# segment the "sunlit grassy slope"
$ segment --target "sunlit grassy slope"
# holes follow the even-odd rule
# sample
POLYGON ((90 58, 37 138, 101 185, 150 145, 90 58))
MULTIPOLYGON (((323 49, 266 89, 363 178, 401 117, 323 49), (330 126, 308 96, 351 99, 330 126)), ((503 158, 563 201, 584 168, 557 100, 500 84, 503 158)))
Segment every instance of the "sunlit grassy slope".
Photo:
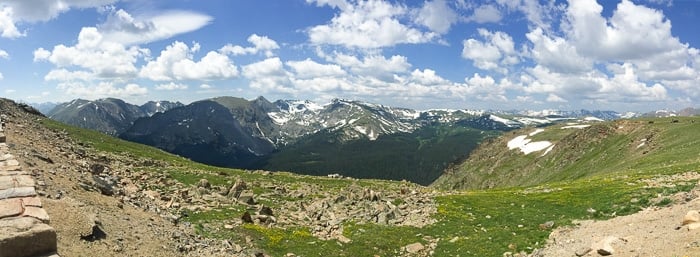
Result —
MULTIPOLYGON (((220 224, 228 220, 239 219, 242 209, 234 207, 194 213, 187 218, 204 236, 229 239, 239 244, 245 244, 245 237, 253 238, 252 243, 272 256, 283 256, 289 252, 302 256, 396 256, 405 245, 416 242, 426 243, 423 238, 439 239, 434 256, 501 256, 505 252, 529 251, 543 245, 551 230, 539 228, 541 224, 552 220, 556 226, 569 225, 571 220, 592 218, 601 219, 633 213, 648 205, 664 205, 671 201, 659 199, 677 192, 690 190, 697 181, 670 181, 674 187, 650 188, 642 179, 689 171, 697 171, 700 164, 699 123, 692 123, 693 118, 681 118, 678 123, 672 123, 670 119, 638 120, 598 124, 586 130, 563 130, 559 127, 548 127, 546 131, 532 137, 533 140, 550 140, 558 145, 545 157, 534 154, 526 156, 504 147, 513 136, 529 133, 532 129, 517 131, 488 143, 494 152, 476 151, 475 156, 484 159, 462 168, 485 177, 479 181, 493 181, 493 185, 514 186, 483 190, 459 191, 443 191, 436 199, 438 210, 434 217, 438 222, 422 228, 350 223, 344 224, 344 235, 353 241, 345 244, 333 240, 325 241, 313 237, 308 227, 285 229, 246 225, 229 230, 205 230, 206 224, 220 224), (649 148, 637 147, 646 137, 649 148)), ((240 177, 247 181, 265 181, 295 185, 312 183, 329 192, 336 192, 352 183, 365 187, 386 190, 399 190, 402 182, 371 180, 351 181, 281 173, 266 176, 239 170, 217 168, 198 164, 151 147, 131 143, 93 132, 45 120, 44 125, 60 131, 65 131, 77 141, 98 152, 129 156, 134 159, 136 169, 164 172, 186 184, 192 184, 204 177, 214 184, 226 183, 233 176, 240 177), (138 165, 149 160, 158 162, 163 165, 138 165)), ((268 204, 274 207, 276 202, 291 200, 272 198, 268 204)), ((269 189, 254 186, 255 193, 262 193, 269 189)), ((450 179, 462 179, 467 176, 455 176, 450 179)))
POLYGON ((497 139, 483 143, 465 162, 447 171, 445 175, 436 181, 433 185, 442 188, 458 189, 477 188, 488 188, 510 186, 531 186, 549 182, 565 181, 599 175, 646 174, 662 174, 696 169, 700 159, 700 119, 695 123, 696 117, 680 118, 622 120, 613 122, 592 123, 586 128, 566 128, 567 124, 561 124, 544 128, 543 132, 527 137, 533 141, 549 141, 555 145, 547 155, 542 151, 524 154, 517 149, 510 150, 507 146, 508 142, 518 136, 535 132, 535 127, 511 132, 497 139))

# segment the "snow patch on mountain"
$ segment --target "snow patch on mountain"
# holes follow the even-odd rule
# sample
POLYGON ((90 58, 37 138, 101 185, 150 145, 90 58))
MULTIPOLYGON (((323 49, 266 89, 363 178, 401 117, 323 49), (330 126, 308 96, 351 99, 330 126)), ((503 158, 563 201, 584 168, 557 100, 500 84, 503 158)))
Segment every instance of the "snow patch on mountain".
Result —
POLYGON ((504 124, 506 127, 513 128, 522 127, 523 123, 516 121, 500 117, 500 116, 495 115, 491 114, 488 118, 496 122, 504 124))
POLYGON ((267 114, 272 120, 275 124, 279 125, 283 125, 287 123, 290 119, 290 117, 280 112, 271 112, 267 114))
POLYGON ((595 117, 590 116, 588 117, 583 118, 584 121, 589 122, 602 122, 605 120, 595 117))
POLYGON ((519 118, 515 118, 515 120, 523 124, 528 125, 539 125, 548 124, 553 122, 547 119, 542 119, 527 117, 517 117, 519 118))
POLYGON ((520 148, 522 152, 526 155, 531 153, 534 152, 541 151, 545 149, 546 149, 552 145, 552 143, 548 141, 539 141, 535 142, 532 142, 525 145, 520 148))
POLYGON ((568 125, 568 126, 561 127, 561 129, 568 129, 572 128, 577 129, 581 129, 586 128, 592 126, 590 125, 573 124, 572 125, 568 125))
POLYGON ((507 145, 510 150, 516 149, 520 149, 520 151, 526 155, 528 154, 546 149, 552 145, 552 143, 548 141, 541 141, 531 142, 531 139, 527 139, 527 135, 522 135, 514 138, 507 142, 507 145))
POLYGON ((490 115, 489 118, 494 121, 502 123, 507 125, 513 121, 494 115, 490 115))

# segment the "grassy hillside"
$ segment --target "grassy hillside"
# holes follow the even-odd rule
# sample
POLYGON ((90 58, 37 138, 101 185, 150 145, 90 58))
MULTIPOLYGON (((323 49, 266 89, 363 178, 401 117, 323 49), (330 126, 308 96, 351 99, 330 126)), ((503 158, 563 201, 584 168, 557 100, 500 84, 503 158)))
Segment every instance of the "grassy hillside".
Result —
POLYGON ((362 139, 345 142, 337 142, 337 138, 342 137, 335 134, 343 132, 322 132, 302 139, 298 142, 268 157, 265 164, 260 166, 267 170, 287 170, 310 175, 324 175, 337 173, 358 178, 374 178, 396 180, 406 180, 425 185, 429 184, 437 178, 447 166, 457 161, 475 148, 485 137, 492 137, 501 132, 487 132, 470 128, 451 126, 430 126, 418 130, 412 133, 399 133, 381 136, 375 140, 362 139))
POLYGON ((446 171, 445 175, 438 179, 433 185, 442 188, 486 188, 516 186, 531 186, 550 182, 570 180, 589 177, 593 175, 646 174, 657 174, 696 169, 700 159, 700 138, 697 134, 700 129, 700 122, 696 123, 693 117, 671 118, 624 120, 612 122, 580 124, 591 126, 583 128, 576 128, 566 123, 547 127, 541 132, 530 136, 529 133, 535 132, 536 128, 528 128, 508 133, 501 137, 484 143, 463 163, 446 171), (531 142, 548 141, 554 145, 549 153, 544 154, 546 150, 525 154, 517 149, 508 149, 507 144, 519 136, 526 136, 531 142))
MULTIPOLYGON (((688 191, 694 187, 698 180, 683 180, 668 175, 697 170, 700 166, 698 124, 686 118, 675 124, 668 119, 655 119, 653 125, 644 120, 600 124, 584 130, 568 130, 553 126, 532 138, 538 140, 551 140, 557 144, 549 154, 542 157, 535 153, 527 156, 508 150, 504 145, 512 138, 530 131, 517 131, 485 144, 473 155, 482 158, 477 164, 483 171, 495 185, 514 185, 517 180, 530 186, 545 180, 549 182, 532 186, 464 191, 437 191, 432 193, 438 209, 432 216, 437 222, 421 228, 409 226, 383 225, 358 221, 343 222, 343 235, 352 241, 321 240, 311 235, 313 228, 301 226, 297 227, 264 226, 247 224, 224 229, 222 224, 231 224, 240 219, 244 206, 223 204, 219 208, 192 211, 185 219, 205 237, 229 240, 240 245, 251 245, 273 256, 283 256, 290 252, 300 256, 368 256, 398 256, 406 245, 417 242, 427 245, 434 243, 433 256, 503 256, 504 252, 530 252, 543 245, 551 230, 539 225, 551 221, 555 227, 570 224, 573 219, 602 219, 635 212, 646 206, 670 204, 673 193, 688 191), (671 186, 650 185, 646 179, 662 179, 671 186), (649 149, 636 148, 642 138, 648 138, 649 149), (558 171, 548 174, 537 165, 558 171), (491 154, 484 149, 494 149, 491 154), (526 175, 516 175, 521 171, 526 175)), ((80 143, 99 153, 110 155, 125 155, 134 161, 133 170, 165 174, 187 185, 193 185, 201 178, 206 178, 214 185, 224 184, 234 178, 241 178, 249 182, 256 194, 268 195, 265 203, 274 209, 289 201, 302 201, 302 199, 271 194, 276 185, 283 185, 290 188, 311 187, 320 192, 339 194, 349 187, 367 188, 387 193, 397 192, 412 185, 408 183, 376 180, 350 180, 296 175, 282 172, 270 174, 212 167, 194 163, 154 148, 119 140, 99 133, 67 126, 50 120, 43 120, 44 125, 59 131, 64 131, 80 143), (154 162, 159 165, 145 165, 154 162)), ((414 187, 421 191, 432 192, 430 188, 414 187)), ((305 197, 313 199, 318 196, 313 194, 305 197)), ((427 152, 439 153, 438 148, 427 152)))

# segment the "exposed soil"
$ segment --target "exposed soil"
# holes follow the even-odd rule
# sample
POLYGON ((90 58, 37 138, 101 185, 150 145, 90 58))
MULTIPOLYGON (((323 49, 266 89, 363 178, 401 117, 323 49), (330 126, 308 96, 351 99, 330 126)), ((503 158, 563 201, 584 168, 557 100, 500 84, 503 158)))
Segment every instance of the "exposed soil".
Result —
POLYGON ((652 207, 631 215, 618 217, 602 221, 579 221, 578 225, 558 228, 550 234, 550 239, 545 249, 541 249, 538 256, 576 256, 586 252, 590 248, 589 252, 585 256, 604 256, 598 252, 595 244, 603 241, 608 237, 614 237, 610 246, 615 250, 610 256, 633 257, 667 257, 700 256, 700 229, 692 229, 687 225, 681 226, 685 215, 692 210, 700 210, 700 201, 697 188, 691 192, 678 194, 675 198, 695 198, 686 202, 682 199, 677 199, 684 203, 663 207, 652 207))
POLYGON ((83 166, 89 159, 81 157, 74 152, 81 148, 69 139, 41 126, 34 115, 15 110, 16 106, 2 106, 8 145, 11 152, 21 164, 23 168, 34 175, 42 202, 51 219, 50 225, 56 229, 58 240, 58 253, 62 256, 125 256, 183 256, 177 249, 176 241, 172 239, 173 235, 187 235, 194 236, 191 229, 181 226, 176 226, 155 214, 120 204, 117 198, 104 195, 98 192, 86 191, 78 186, 78 180, 89 172, 83 166))

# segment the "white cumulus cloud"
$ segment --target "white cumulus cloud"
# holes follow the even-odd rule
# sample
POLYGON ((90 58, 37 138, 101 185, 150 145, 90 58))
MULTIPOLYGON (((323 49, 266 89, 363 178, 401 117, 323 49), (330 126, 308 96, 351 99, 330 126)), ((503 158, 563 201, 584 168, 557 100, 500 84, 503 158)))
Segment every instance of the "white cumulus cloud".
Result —
POLYGON ((435 71, 431 69, 426 69, 422 70, 416 69, 411 73, 410 79, 415 82, 421 85, 427 86, 442 85, 447 85, 452 84, 452 82, 437 75, 435 71))
POLYGON ((466 20, 473 21, 479 23, 496 23, 501 21, 502 17, 501 13, 496 6, 490 4, 486 4, 478 7, 474 10, 474 13, 466 20))
POLYGON ((0 36, 7 38, 17 38, 25 35, 25 33, 19 31, 15 24, 13 17, 13 11, 11 7, 5 7, 0 10, 0 30, 1 32, 0 36))
POLYGON ((346 73, 339 65, 333 64, 321 64, 312 60, 307 58, 307 59, 300 61, 289 61, 285 63, 287 66, 291 67, 295 74, 295 77, 304 79, 304 78, 327 77, 336 77, 346 75, 346 73))
POLYGON ((498 31, 496 32, 491 32, 485 29, 481 28, 478 29, 479 35, 485 40, 482 41, 472 38, 463 41, 463 46, 462 57, 473 61, 475 67, 485 70, 493 70, 502 73, 508 73, 508 66, 519 63, 518 53, 515 51, 513 39, 506 33, 498 31))
POLYGON ((534 45, 530 50, 531 56, 537 63, 557 72, 568 73, 576 73, 591 70, 593 65, 593 60, 584 57, 579 54, 575 46, 565 39, 560 37, 550 37, 544 34, 544 31, 540 28, 536 28, 536 29, 526 34, 527 39, 534 45))
POLYGON ((79 71, 87 71, 91 72, 93 76, 101 78, 123 78, 135 76, 138 70, 134 64, 139 58, 143 56, 144 50, 134 46, 130 47, 126 47, 120 44, 103 40, 102 34, 94 27, 84 27, 80 32, 77 43, 72 46, 68 46, 61 44, 55 46, 51 51, 41 48, 34 50, 34 61, 47 61, 53 64, 59 68, 70 69, 76 69, 79 71))
POLYGON ((378 0, 360 1, 355 2, 337 1, 313 1, 320 5, 327 4, 332 7, 340 9, 340 13, 335 16, 328 24, 311 27, 307 31, 311 43, 316 44, 342 45, 346 47, 367 49, 393 46, 399 44, 413 44, 429 42, 437 37, 436 32, 424 32, 403 22, 409 14, 410 10, 400 5, 378 0))
POLYGON ((194 61, 194 54, 199 51, 200 45, 195 42, 191 48, 186 44, 176 41, 161 51, 160 55, 154 60, 150 61, 142 67, 139 76, 156 81, 189 80, 217 80, 233 78, 239 75, 238 69, 226 55, 214 51, 210 51, 198 61, 194 61))
POLYGON ((448 4, 446 0, 426 1, 423 6, 418 11, 416 22, 427 27, 432 30, 440 34, 444 34, 448 32, 451 26, 458 21, 458 15, 448 4))
POLYGON ((245 47, 237 45, 233 45, 229 44, 221 48, 219 51, 226 54, 237 55, 256 54, 260 52, 264 53, 266 57, 270 57, 274 56, 273 50, 279 49, 277 42, 271 39, 266 36, 260 36, 256 34, 252 34, 252 35, 248 37, 247 41, 253 45, 252 47, 245 47))
POLYGON ((570 28, 566 32, 572 41, 583 54, 590 55, 602 60, 628 60, 642 58, 652 53, 662 53, 684 46, 671 33, 671 24, 660 11, 634 4, 628 0, 624 0, 619 3, 611 18, 607 19, 601 16, 602 6, 593 1, 585 1, 575 0, 570 2, 567 12, 567 18, 570 28))
POLYGON ((379 55, 371 55, 365 56, 361 59, 354 55, 342 54, 337 54, 333 57, 329 58, 329 60, 349 70, 354 74, 362 76, 370 76, 384 80, 392 80, 395 74, 404 73, 408 71, 411 65, 408 61, 407 57, 399 55, 394 55, 389 58, 379 55))
POLYGON ((294 94, 295 90, 289 87, 291 84, 290 75, 284 68, 283 64, 279 57, 273 57, 257 62, 242 67, 242 75, 250 80, 250 87, 254 89, 260 90, 263 92, 272 92, 294 94))

